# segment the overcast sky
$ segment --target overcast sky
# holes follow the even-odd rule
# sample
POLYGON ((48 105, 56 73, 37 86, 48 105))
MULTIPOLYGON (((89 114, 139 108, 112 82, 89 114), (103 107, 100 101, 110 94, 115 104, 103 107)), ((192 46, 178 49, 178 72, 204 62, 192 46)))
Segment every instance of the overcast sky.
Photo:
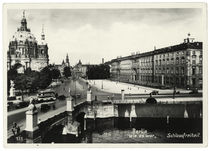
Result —
MULTIPOLYGON (((69 54, 70 64, 73 65, 80 59, 84 64, 88 63, 95 64, 101 63, 102 58, 108 61, 117 57, 118 56, 125 56, 129 55, 133 52, 144 52, 153 50, 155 45, 157 49, 160 48, 182 43, 184 38, 186 38, 188 33, 198 41, 203 41, 202 24, 202 9, 143 9, 138 9, 50 9, 46 10, 34 9, 26 10, 26 17, 28 26, 39 42, 41 35, 42 24, 44 24, 44 29, 49 50, 50 63, 60 64, 65 57, 67 53, 69 54)), ((10 39, 20 25, 20 21, 22 17, 22 10, 8 10, 8 35, 10 39)))

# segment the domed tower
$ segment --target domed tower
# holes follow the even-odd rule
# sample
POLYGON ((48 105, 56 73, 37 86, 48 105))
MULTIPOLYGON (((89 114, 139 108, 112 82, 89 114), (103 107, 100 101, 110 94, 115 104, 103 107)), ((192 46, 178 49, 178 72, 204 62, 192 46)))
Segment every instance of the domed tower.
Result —
POLYGON ((48 48, 47 48, 45 43, 44 47, 45 45, 45 55, 40 58, 39 54, 40 54, 39 46, 37 41, 33 34, 32 34, 30 30, 27 26, 27 21, 25 15, 25 11, 23 11, 23 15, 20 23, 22 24, 20 26, 12 37, 9 43, 9 49, 7 55, 8 61, 7 59, 8 66, 8 70, 13 66, 18 63, 22 65, 25 69, 30 67, 33 70, 37 70, 37 71, 41 70, 42 67, 47 65, 48 63, 48 48))
POLYGON ((25 16, 25 11, 23 11, 23 17, 21 21, 21 27, 17 30, 22 31, 29 31, 30 33, 30 29, 27 28, 27 22, 25 16))
POLYGON ((44 58, 48 57, 48 48, 47 44, 45 40, 44 27, 44 25, 42 25, 41 40, 38 46, 39 52, 38 50, 38 54, 39 58, 44 58))

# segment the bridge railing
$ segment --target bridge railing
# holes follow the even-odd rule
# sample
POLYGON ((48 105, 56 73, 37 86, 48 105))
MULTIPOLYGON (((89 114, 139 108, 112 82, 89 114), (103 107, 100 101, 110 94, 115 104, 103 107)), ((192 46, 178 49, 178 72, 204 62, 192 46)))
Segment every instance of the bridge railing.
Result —
POLYGON ((64 112, 54 116, 51 118, 47 119, 47 120, 42 122, 38 124, 38 126, 41 132, 45 130, 45 129, 49 129, 51 127, 56 123, 62 119, 65 119, 63 118, 67 117, 67 112, 66 111, 64 112))

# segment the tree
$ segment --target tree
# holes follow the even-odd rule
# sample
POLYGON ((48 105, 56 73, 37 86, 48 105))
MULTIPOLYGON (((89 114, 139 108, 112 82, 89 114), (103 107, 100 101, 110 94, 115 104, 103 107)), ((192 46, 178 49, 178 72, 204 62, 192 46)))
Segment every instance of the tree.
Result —
POLYGON ((86 73, 88 77, 88 79, 106 79, 110 77, 110 67, 107 65, 102 64, 100 65, 90 65, 87 67, 87 71, 86 73))
POLYGON ((53 79, 58 79, 60 76, 60 71, 57 69, 53 69, 52 68, 51 73, 53 79))
POLYGON ((71 72, 70 67, 64 67, 64 72, 63 73, 66 78, 70 77, 71 76, 71 72))
POLYGON ((23 101, 23 93, 26 89, 27 91, 31 85, 31 82, 29 77, 24 74, 18 74, 16 78, 15 79, 14 84, 15 82, 15 89, 20 90, 21 90, 22 99, 23 101))
POLYGON ((48 87, 52 81, 52 77, 50 68, 48 67, 43 68, 40 72, 39 81, 39 87, 43 89, 48 87))

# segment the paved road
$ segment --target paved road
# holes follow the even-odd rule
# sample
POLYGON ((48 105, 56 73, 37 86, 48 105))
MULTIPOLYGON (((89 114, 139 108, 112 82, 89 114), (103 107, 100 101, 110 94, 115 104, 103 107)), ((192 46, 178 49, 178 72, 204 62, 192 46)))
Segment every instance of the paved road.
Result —
MULTIPOLYGON (((21 130, 25 129, 25 112, 27 111, 27 107, 25 108, 19 109, 8 112, 7 117, 8 135, 9 138, 12 134, 12 132, 11 130, 13 122, 15 122, 20 126, 21 130)), ((57 100, 56 103, 56 108, 55 110, 51 109, 47 112, 44 113, 40 111, 41 104, 38 104, 36 105, 38 109, 38 116, 39 122, 42 121, 46 120, 46 119, 51 117, 55 115, 65 111, 66 109, 66 101, 61 101, 57 100)), ((74 87, 75 82, 71 82, 70 80, 65 80, 64 83, 59 86, 53 88, 58 95, 64 95, 68 97, 69 95, 69 89, 70 87, 72 91, 71 92, 72 94, 75 90, 75 85, 74 87)), ((86 91, 77 80, 76 87, 76 92, 81 93, 83 92, 83 94, 81 98, 79 99, 77 99, 77 103, 79 103, 86 100, 86 96, 85 93, 86 91)))
MULTIPOLYGON (((86 82, 80 79, 76 81, 75 81, 68 79, 63 81, 65 82, 60 85, 52 88, 59 95, 64 95, 67 97, 69 97, 69 88, 70 90, 71 96, 73 96, 76 94, 80 94, 81 97, 75 99, 75 105, 80 103, 86 101, 87 90, 88 88, 86 82), (76 83, 76 87, 75 85, 76 83)), ((12 132, 11 130, 13 122, 15 122, 20 126, 21 130, 24 130, 25 128, 25 112, 27 111, 27 107, 21 109, 15 110, 8 112, 7 117, 8 133, 8 137, 12 136, 12 132)), ((41 104, 38 104, 36 105, 38 109, 38 118, 39 122, 47 119, 54 116, 55 115, 65 111, 66 109, 66 101, 61 101, 57 100, 56 103, 56 108, 55 110, 51 109, 47 112, 44 113, 40 111, 41 104)), ((106 96, 110 93, 100 91, 95 88, 93 88, 92 91, 94 95, 102 96, 106 96)), ((91 97, 94 98, 94 96, 91 97)))

